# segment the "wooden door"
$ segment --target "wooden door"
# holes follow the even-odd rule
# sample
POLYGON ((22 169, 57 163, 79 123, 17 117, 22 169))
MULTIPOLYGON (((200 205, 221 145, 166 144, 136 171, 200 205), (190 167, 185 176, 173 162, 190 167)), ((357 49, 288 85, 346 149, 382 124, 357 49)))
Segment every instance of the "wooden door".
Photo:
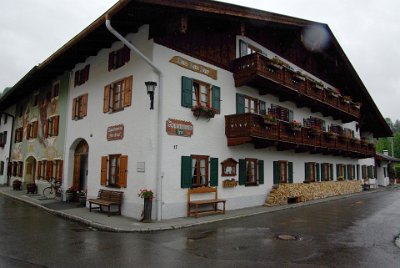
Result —
POLYGON ((80 177, 81 161, 81 156, 79 155, 75 155, 74 158, 74 165, 73 182, 73 188, 75 191, 79 190, 80 181, 80 177))

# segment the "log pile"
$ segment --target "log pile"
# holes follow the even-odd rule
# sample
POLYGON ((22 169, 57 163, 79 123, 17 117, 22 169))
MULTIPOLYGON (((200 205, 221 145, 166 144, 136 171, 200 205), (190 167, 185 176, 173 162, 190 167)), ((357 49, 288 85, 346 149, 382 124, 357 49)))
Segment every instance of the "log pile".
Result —
POLYGON ((295 183, 291 184, 285 183, 274 186, 268 196, 266 201, 265 206, 271 206, 288 204, 288 198, 296 198, 296 202, 301 202, 329 197, 334 196, 355 193, 362 191, 362 187, 361 180, 354 180, 352 181, 329 181, 325 182, 305 183, 295 183))

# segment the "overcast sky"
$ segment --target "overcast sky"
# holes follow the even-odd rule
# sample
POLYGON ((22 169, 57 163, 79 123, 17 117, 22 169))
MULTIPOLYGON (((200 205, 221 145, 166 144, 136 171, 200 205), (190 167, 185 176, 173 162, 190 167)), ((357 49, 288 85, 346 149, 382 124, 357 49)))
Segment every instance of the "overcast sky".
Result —
MULTIPOLYGON (((338 0, 334 1, 322 0, 224 0, 226 2, 328 24, 343 49, 378 106, 384 117, 389 117, 395 120, 400 118, 400 75, 397 71, 400 58, 400 0, 338 0)), ((13 85, 17 82, 34 66, 43 61, 97 18, 117 1, 110 0, 14 0, 12 1, 3 1, 0 32, 0 90, 13 85)))

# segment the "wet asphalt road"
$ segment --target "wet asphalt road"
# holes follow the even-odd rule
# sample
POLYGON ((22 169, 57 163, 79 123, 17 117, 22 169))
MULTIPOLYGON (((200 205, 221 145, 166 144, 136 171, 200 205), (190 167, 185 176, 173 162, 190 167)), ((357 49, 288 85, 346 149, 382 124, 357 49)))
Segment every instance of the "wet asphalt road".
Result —
POLYGON ((400 188, 304 207, 290 209, 236 220, 232 220, 185 229, 152 233, 110 233, 97 231, 82 225, 64 220, 38 209, 0 195, 0 267, 230 267, 400 267, 400 249, 394 245, 394 239, 400 232, 400 188), (275 237, 281 234, 297 235, 298 241, 281 241, 275 237))

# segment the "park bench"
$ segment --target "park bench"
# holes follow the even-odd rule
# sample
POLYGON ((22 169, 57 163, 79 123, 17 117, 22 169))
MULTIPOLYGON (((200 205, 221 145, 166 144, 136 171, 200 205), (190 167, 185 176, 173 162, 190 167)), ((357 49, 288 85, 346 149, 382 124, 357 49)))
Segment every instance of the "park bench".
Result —
POLYGON ((90 213, 92 209, 98 209, 103 212, 102 207, 104 206, 108 207, 108 218, 112 212, 110 211, 110 207, 113 206, 117 206, 118 208, 117 214, 121 216, 121 208, 123 197, 123 192, 117 191, 108 190, 100 189, 98 193, 98 197, 95 199, 90 199, 88 200, 89 204, 89 207, 90 213), (98 207, 92 207, 92 204, 98 205, 98 207))
POLYGON ((188 204, 187 213, 188 217, 193 216, 198 217, 199 215, 212 214, 220 213, 225 214, 225 206, 226 200, 222 199, 218 199, 218 193, 217 188, 209 187, 197 187, 195 188, 188 189, 188 204), (199 200, 192 200, 191 195, 199 195, 201 194, 205 195, 210 194, 215 197, 211 199, 199 200), (200 207, 203 207, 207 205, 211 206, 211 208, 205 209, 204 208, 200 210, 200 207), (224 204, 222 209, 218 209, 218 204, 220 203, 224 204))

